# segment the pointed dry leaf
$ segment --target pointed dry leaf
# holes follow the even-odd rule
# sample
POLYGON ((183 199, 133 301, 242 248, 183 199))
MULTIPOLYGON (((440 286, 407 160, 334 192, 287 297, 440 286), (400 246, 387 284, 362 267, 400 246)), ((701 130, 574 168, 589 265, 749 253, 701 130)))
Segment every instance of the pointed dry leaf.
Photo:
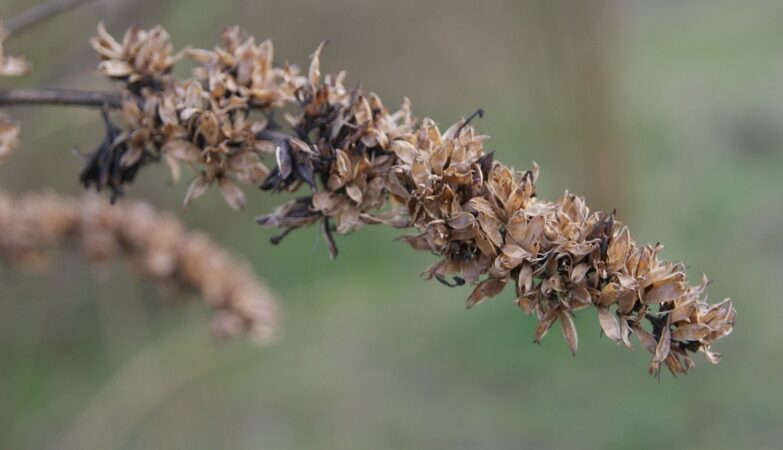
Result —
POLYGON ((163 145, 162 150, 163 153, 171 156, 179 160, 190 162, 197 162, 201 154, 201 150, 196 145, 184 140, 172 140, 163 145))
POLYGON ((227 204, 236 210, 240 210, 244 208, 246 201, 245 195, 239 187, 233 181, 226 177, 221 177, 218 181, 220 191, 227 204))
POLYGON ((613 269, 619 267, 624 263, 630 249, 631 243, 630 233, 627 227, 623 227, 619 235, 612 239, 607 250, 607 264, 610 269, 613 269))
POLYGON ((654 336, 650 333, 645 330, 639 325, 635 325, 633 328, 634 333, 642 345, 649 353, 654 354, 656 350, 657 343, 654 336))
POLYGON ((617 301, 618 296, 621 292, 620 286, 616 283, 607 283, 602 289, 596 303, 602 306, 608 306, 612 304, 617 301))
POLYGON ((186 206, 189 202, 198 198, 205 194, 209 187, 210 183, 207 179, 202 176, 200 176, 195 179, 191 183, 188 188, 183 204, 186 206))
POLYGON ((560 310, 559 314, 560 318, 561 327, 564 337, 573 356, 576 355, 578 344, 578 337, 575 325, 571 316, 566 310, 560 310))
POLYGON ((662 363, 669 354, 671 341, 670 329, 667 321, 667 325, 663 327, 660 337, 656 346, 654 355, 653 362, 658 363, 662 363))
POLYGON ((494 278, 488 278, 480 283, 476 287, 467 300, 466 305, 467 308, 471 308, 486 298, 494 296, 503 290, 505 283, 504 281, 494 278))
POLYGON ((308 74, 308 78, 309 82, 313 85, 317 85, 319 83, 321 74, 320 69, 320 55, 323 48, 327 41, 322 41, 319 45, 315 52, 311 56, 311 62, 308 74))
POLYGON ((537 324, 535 329, 534 342, 536 343, 540 343, 542 338, 546 335, 549 330, 554 322, 558 318, 559 314, 559 310, 554 308, 548 311, 544 316, 537 324))
POLYGON ((355 184, 349 184, 346 188, 346 192, 351 199, 358 204, 362 202, 362 190, 355 184))
POLYGON ((572 283, 580 283, 584 280, 587 273, 590 267, 587 263, 582 263, 573 268, 571 272, 570 279, 572 283))
POLYGON ((619 341, 621 338, 620 327, 614 315, 610 312, 608 308, 598 306, 597 309, 600 326, 606 336, 613 341, 619 341))
POLYGON ((400 160, 404 163, 409 165, 413 163, 418 153, 414 146, 410 143, 406 141, 402 140, 395 140, 390 143, 390 150, 395 153, 400 160))

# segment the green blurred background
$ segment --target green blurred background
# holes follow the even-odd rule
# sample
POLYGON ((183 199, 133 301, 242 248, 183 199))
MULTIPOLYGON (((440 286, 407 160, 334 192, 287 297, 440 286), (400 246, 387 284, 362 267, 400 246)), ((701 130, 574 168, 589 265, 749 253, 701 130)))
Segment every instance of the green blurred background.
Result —
MULTIPOLYGON (((0 267, 0 448, 245 449, 620 449, 631 448, 778 449, 783 441, 783 305, 779 294, 783 285, 783 88, 783 4, 779 1, 395 1, 197 1, 127 0, 101 2, 66 14, 8 41, 9 51, 28 55, 37 70, 25 80, 2 80, 2 86, 51 86, 110 89, 94 69, 96 59, 86 42, 101 19, 116 36, 130 24, 165 25, 177 46, 213 47, 224 25, 238 24, 258 37, 274 39, 277 59, 302 64, 322 39, 331 39, 323 55, 324 71, 348 70, 349 79, 379 93, 391 107, 409 95, 418 117, 431 116, 445 126, 481 107, 488 112, 477 128, 493 136, 489 146, 502 161, 526 169, 533 159, 541 165, 539 194, 550 199, 567 190, 585 195, 593 209, 615 209, 638 241, 665 242, 664 258, 687 261, 692 278, 703 272, 711 277, 710 299, 734 298, 739 318, 734 334, 717 345, 725 360, 713 367, 699 356, 691 374, 674 379, 666 372, 659 381, 645 374, 649 355, 640 349, 630 352, 601 337, 594 311, 579 313, 580 351, 573 359, 557 330, 539 346, 531 344, 534 321, 515 308, 511 290, 467 313, 462 305, 469 288, 450 289, 418 277, 433 258, 392 240, 401 233, 373 226, 339 239, 340 258, 330 262, 323 244, 315 249, 316 230, 298 231, 276 248, 267 243, 272 232, 258 228, 251 219, 283 200, 251 191, 246 213, 232 213, 215 192, 185 210, 181 206, 185 185, 170 186, 164 165, 145 170, 130 194, 176 211, 189 225, 208 231, 216 240, 246 257, 282 300, 284 334, 275 346, 261 349, 244 342, 215 343, 206 332, 206 313, 197 300, 173 305, 120 267, 95 274, 78 255, 59 254, 47 274, 35 275, 0 267)), ((76 194, 79 162, 70 149, 90 150, 101 138, 98 113, 89 110, 15 108, 12 114, 23 123, 23 149, 0 169, 1 188, 18 192, 46 187, 76 194)), ((0 16, 8 17, 34 3, 27 0, 1 0, 0 16)))

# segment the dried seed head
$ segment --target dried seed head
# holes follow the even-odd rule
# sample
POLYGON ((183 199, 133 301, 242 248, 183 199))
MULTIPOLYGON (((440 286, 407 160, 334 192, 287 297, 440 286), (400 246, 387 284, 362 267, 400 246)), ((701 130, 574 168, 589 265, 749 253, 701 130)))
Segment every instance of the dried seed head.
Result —
POLYGON ((125 34, 121 43, 115 40, 107 31, 101 22, 98 26, 98 35, 90 39, 90 44, 100 56, 102 61, 97 68, 108 77, 125 80, 131 83, 153 83, 159 78, 169 74, 174 64, 181 58, 183 54, 173 54, 173 48, 168 33, 160 26, 147 30, 136 27, 130 28, 125 34))
MULTIPOLYGON (((177 179, 182 162, 197 173, 187 191, 185 203, 201 196, 212 183, 217 184, 227 203, 238 210, 247 200, 237 183, 256 184, 263 190, 295 192, 304 186, 310 192, 257 219, 260 224, 283 229, 274 244, 293 229, 319 222, 333 258, 338 253, 331 232, 345 234, 371 223, 417 230, 403 239, 415 249, 429 251, 441 257, 425 271, 426 275, 452 287, 469 282, 475 286, 467 301, 469 307, 496 295, 509 283, 516 288, 516 302, 525 312, 538 318, 534 339, 539 342, 558 319, 570 350, 577 351, 577 333, 570 314, 591 305, 597 308, 599 326, 609 338, 629 346, 632 331, 652 355, 650 371, 657 374, 662 363, 676 374, 694 366, 689 353, 701 352, 713 363, 720 357, 710 349, 714 342, 732 331, 736 311, 728 300, 713 306, 705 301, 706 282, 696 286, 689 284, 682 265, 658 259, 661 246, 637 245, 627 228, 611 214, 590 211, 583 198, 567 193, 554 202, 536 197, 537 166, 519 172, 499 162, 483 148, 488 136, 478 134, 469 122, 482 110, 442 131, 433 120, 426 118, 416 125, 407 98, 397 112, 389 112, 375 93, 344 87, 345 73, 324 74, 321 65, 322 43, 313 54, 305 77, 295 65, 274 65, 272 43, 245 36, 236 26, 224 30, 222 45, 212 50, 185 50, 197 66, 191 80, 178 81, 169 75, 176 58, 172 56, 168 35, 161 29, 129 31, 121 45, 101 28, 92 45, 102 57, 104 73, 125 83, 124 127, 113 131, 111 123, 104 145, 89 159, 82 178, 86 185, 108 186, 116 196, 144 162, 165 159, 177 179), (274 118, 281 113, 290 128, 284 129, 274 118)), ((224 326, 231 329, 233 322, 225 319, 224 326)))

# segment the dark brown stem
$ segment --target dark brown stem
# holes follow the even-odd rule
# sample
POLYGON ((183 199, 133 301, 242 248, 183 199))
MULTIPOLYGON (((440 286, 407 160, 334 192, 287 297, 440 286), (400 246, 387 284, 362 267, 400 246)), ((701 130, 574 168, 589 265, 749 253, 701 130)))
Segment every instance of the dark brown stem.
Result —
MULTIPOLYGON (((117 92, 88 91, 71 89, 48 88, 32 89, 21 88, 17 89, 0 90, 0 107, 7 106, 37 105, 60 106, 75 106, 95 108, 100 108, 107 106, 112 109, 120 109, 122 105, 122 95, 117 92)), ((268 104, 251 102, 248 108, 262 110, 268 108, 268 104)))
POLYGON ((5 24, 5 29, 13 34, 17 34, 33 25, 44 21, 59 14, 84 4, 96 0, 54 0, 37 5, 24 11, 18 15, 7 20, 5 24))
POLYGON ((86 91, 67 89, 11 89, 9 90, 0 90, 0 106, 39 105, 77 106, 99 108, 106 106, 116 109, 120 108, 122 103, 120 93, 106 92, 86 91))

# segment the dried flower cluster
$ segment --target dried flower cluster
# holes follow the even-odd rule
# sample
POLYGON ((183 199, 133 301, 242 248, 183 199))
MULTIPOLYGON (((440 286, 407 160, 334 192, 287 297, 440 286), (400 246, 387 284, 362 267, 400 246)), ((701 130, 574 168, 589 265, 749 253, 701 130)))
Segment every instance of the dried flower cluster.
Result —
POLYGON ((320 66, 321 44, 313 54, 307 74, 290 64, 275 65, 271 41, 257 42, 234 26, 223 31, 222 43, 213 50, 189 49, 175 53, 167 32, 161 28, 129 30, 120 43, 101 26, 91 44, 101 58, 100 71, 123 85, 122 125, 117 127, 105 113, 106 135, 101 146, 88 157, 80 178, 85 185, 110 190, 114 201, 144 164, 162 159, 168 163, 174 179, 179 178, 182 163, 196 173, 185 195, 185 203, 202 195, 213 184, 217 184, 227 203, 234 208, 243 208, 247 199, 237 183, 255 185, 266 191, 297 191, 305 185, 307 193, 256 219, 259 224, 282 229, 273 244, 298 227, 319 223, 332 257, 338 253, 331 233, 345 234, 370 223, 417 230, 415 234, 403 238, 414 249, 432 252, 441 258, 424 273, 448 286, 475 285, 467 301, 468 308, 501 292, 508 283, 514 285, 518 307, 538 318, 534 339, 538 342, 558 320, 571 351, 576 353, 578 340, 572 316, 576 310, 594 306, 604 335, 629 347, 632 333, 653 356, 648 371, 658 375, 662 363, 674 374, 686 372, 693 364, 690 353, 701 352, 713 364, 720 358, 710 346, 732 330, 735 312, 729 300, 709 305, 705 297, 706 278, 698 285, 689 285, 683 265, 657 259, 662 246, 636 245, 627 229, 613 215, 589 211, 583 198, 567 193, 555 203, 539 199, 534 191, 539 167, 521 172, 505 166, 484 149, 485 136, 477 134, 470 122, 482 110, 442 131, 432 119, 415 120, 407 98, 396 112, 389 111, 375 94, 345 87, 345 73, 322 76, 320 66), (195 65, 192 78, 180 80, 171 75, 174 65, 187 58, 195 65))
POLYGON ((717 362, 720 356, 710 350, 712 343, 732 332, 735 313, 729 300, 711 306, 702 299, 707 279, 698 286, 688 286, 684 265, 658 260, 657 255, 662 246, 637 246, 626 227, 615 221, 613 214, 591 213, 582 198, 567 193, 557 202, 542 201, 534 195, 538 167, 523 173, 515 171, 492 159, 482 148, 484 137, 475 135, 472 128, 458 124, 441 133, 433 122, 425 120, 417 132, 393 143, 393 149, 400 159, 392 174, 405 190, 393 193, 407 204, 410 221, 421 233, 407 238, 412 247, 440 254, 443 258, 427 270, 428 274, 444 282, 452 274, 460 284, 464 280, 477 284, 467 301, 468 308, 497 294, 509 283, 515 286, 518 306, 538 319, 534 340, 538 342, 558 319, 571 352, 576 353, 578 339, 572 318, 573 311, 591 306, 597 309, 600 326, 607 337, 631 347, 629 336, 632 331, 653 356, 649 370, 657 374, 661 363, 665 363, 672 373, 684 373, 694 364, 687 352, 701 352, 712 362, 717 362), (651 325, 650 332, 641 326, 646 319, 651 325))
POLYGON ((87 195, 81 199, 51 193, 29 194, 18 199, 0 191, 0 257, 23 266, 40 267, 46 260, 47 253, 54 248, 69 243, 76 243, 94 264, 106 262, 117 256, 128 259, 136 270, 149 279, 184 292, 198 291, 213 312, 212 329, 219 336, 234 336, 247 333, 254 341, 265 342, 270 338, 275 322, 275 302, 271 293, 256 278, 251 269, 200 233, 187 231, 174 215, 156 211, 144 202, 127 202, 112 206, 96 195, 87 195))
POLYGON ((278 68, 272 67, 273 48, 269 41, 256 45, 252 38, 242 42, 237 27, 224 32, 224 47, 217 47, 215 51, 191 50, 174 55, 168 34, 160 26, 148 31, 134 28, 127 32, 121 43, 113 39, 100 25, 97 36, 90 41, 102 59, 99 68, 105 75, 124 82, 127 90, 122 110, 125 129, 121 131, 107 122, 107 136, 99 149, 92 154, 81 175, 83 184, 110 189, 114 198, 122 194, 122 186, 133 179, 142 164, 163 158, 169 165, 174 179, 179 179, 180 163, 185 163, 199 173, 187 191, 185 203, 202 195, 212 183, 217 183, 228 204, 237 209, 244 207, 245 197, 235 182, 258 184, 268 175, 268 168, 261 162, 260 154, 274 152, 274 143, 256 138, 256 134, 267 128, 268 122, 265 118, 251 118, 251 105, 258 104, 278 107, 294 98, 293 94, 303 82, 295 67, 278 68), (181 82, 170 76, 172 67, 185 53, 198 63, 194 79, 181 82))
POLYGON ((572 353, 577 351, 577 334, 572 318, 573 311, 591 306, 596 308, 601 329, 611 339, 631 347, 629 336, 633 333, 653 356, 648 370, 657 374, 662 363, 673 373, 685 372, 694 365, 689 353, 701 352, 713 363, 719 358, 710 345, 732 331, 735 313, 729 300, 711 306, 703 299, 706 280, 697 286, 689 286, 683 265, 659 260, 660 246, 638 246, 613 214, 591 213, 582 198, 567 193, 557 202, 540 201, 534 191, 539 168, 519 173, 495 160, 483 147, 484 139, 464 119, 441 133, 436 123, 426 118, 417 125, 406 99, 399 111, 389 113, 377 95, 344 87, 345 74, 320 76, 320 46, 313 55, 306 77, 293 65, 273 66, 273 44, 243 37, 237 27, 225 29, 222 45, 212 51, 187 49, 183 52, 196 63, 193 79, 178 82, 169 75, 176 60, 166 31, 131 29, 120 44, 101 27, 92 44, 104 60, 99 69, 127 85, 123 113, 127 128, 121 131, 108 126, 110 135, 93 158, 111 162, 89 163, 82 176, 86 184, 107 185, 117 194, 143 161, 164 157, 178 175, 178 161, 183 161, 200 171, 188 190, 186 202, 201 195, 211 183, 217 182, 227 202, 235 208, 245 205, 245 197, 233 181, 259 185, 262 190, 295 191, 305 184, 311 192, 257 219, 261 225, 280 227, 284 232, 274 242, 295 228, 319 222, 333 257, 337 252, 331 233, 345 234, 365 224, 382 223, 401 228, 414 227, 419 233, 403 238, 415 249, 433 252, 442 258, 425 273, 447 285, 475 284, 467 307, 500 293, 509 282, 515 287, 518 306, 539 320, 534 334, 537 343, 558 320, 572 353), (275 121, 274 113, 282 113, 291 129, 283 131, 275 121), (261 160, 266 155, 274 165, 270 171, 261 160), (283 111, 287 106, 298 106, 298 114, 283 111))

